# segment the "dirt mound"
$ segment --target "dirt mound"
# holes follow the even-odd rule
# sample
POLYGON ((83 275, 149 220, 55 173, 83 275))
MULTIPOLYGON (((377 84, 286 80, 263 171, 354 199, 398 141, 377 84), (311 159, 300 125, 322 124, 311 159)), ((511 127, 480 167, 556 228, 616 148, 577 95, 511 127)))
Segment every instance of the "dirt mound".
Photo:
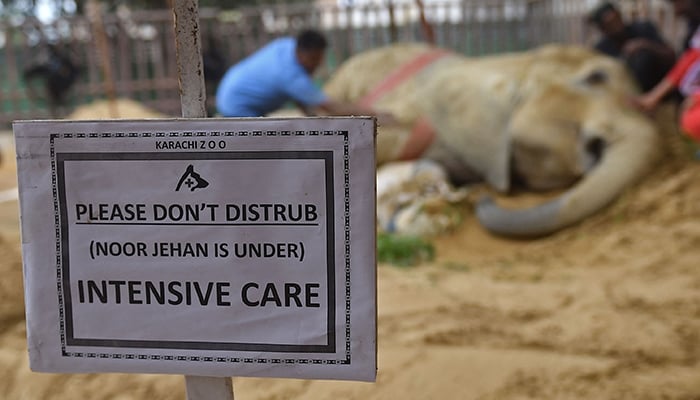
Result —
POLYGON ((125 118, 132 119, 166 118, 166 115, 149 108, 140 103, 130 99, 118 99, 113 101, 107 100, 102 100, 87 104, 79 107, 64 119, 73 120, 88 120, 111 119, 125 118))

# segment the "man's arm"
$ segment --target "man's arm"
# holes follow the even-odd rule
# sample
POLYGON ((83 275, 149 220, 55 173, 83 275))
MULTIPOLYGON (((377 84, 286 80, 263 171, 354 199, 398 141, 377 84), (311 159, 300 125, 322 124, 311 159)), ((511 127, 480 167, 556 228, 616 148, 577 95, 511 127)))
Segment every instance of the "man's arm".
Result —
POLYGON ((306 106, 300 102, 296 101, 292 101, 298 109, 306 116, 314 116, 318 115, 313 108, 310 108, 306 106))
POLYGON ((373 116, 377 117, 378 123, 383 126, 399 124, 398 122, 391 113, 379 111, 371 108, 356 104, 329 99, 317 106, 324 114, 338 116, 373 116))
POLYGON ((383 126, 399 124, 396 120, 390 113, 378 111, 372 108, 349 102, 339 101, 331 98, 315 85, 309 76, 303 75, 291 82, 287 83, 286 91, 303 113, 308 116, 319 115, 346 116, 373 116, 377 117, 378 123, 383 126))
POLYGON ((634 104, 646 112, 652 112, 658 105, 664 97, 680 84, 688 70, 700 59, 700 51, 691 49, 683 53, 679 59, 665 77, 650 91, 642 95, 632 99, 633 104, 634 104))
POLYGON ((646 113, 650 113, 654 111, 663 98, 675 88, 676 84, 669 78, 665 78, 660 82, 650 91, 640 96, 631 98, 632 103, 646 113))

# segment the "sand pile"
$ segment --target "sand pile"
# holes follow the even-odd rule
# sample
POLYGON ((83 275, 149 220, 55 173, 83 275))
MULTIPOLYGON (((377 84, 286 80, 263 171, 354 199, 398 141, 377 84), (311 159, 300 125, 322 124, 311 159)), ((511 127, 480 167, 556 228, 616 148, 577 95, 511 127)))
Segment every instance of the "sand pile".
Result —
MULTIPOLYGON (((234 378, 236 399, 461 399, 547 399, 700 399, 700 161, 664 163, 649 177, 604 212, 575 227, 541 240, 515 241, 497 238, 486 233, 470 214, 456 233, 436 239, 437 260, 410 268, 379 265, 379 351, 377 383, 234 378)), ((21 293, 21 272, 17 230, 0 237, 0 269, 4 277, 0 287, 0 397, 4 399, 120 399, 184 399, 184 381, 180 376, 92 375, 54 375, 33 373, 28 370, 21 293)), ((0 176, 15 174, 11 164, 0 168, 0 176)), ((0 209, 16 210, 16 202, 0 203, 0 209)), ((532 202, 532 196, 523 196, 512 203, 532 202)), ((0 221, 5 227, 18 222, 14 221, 0 221)))

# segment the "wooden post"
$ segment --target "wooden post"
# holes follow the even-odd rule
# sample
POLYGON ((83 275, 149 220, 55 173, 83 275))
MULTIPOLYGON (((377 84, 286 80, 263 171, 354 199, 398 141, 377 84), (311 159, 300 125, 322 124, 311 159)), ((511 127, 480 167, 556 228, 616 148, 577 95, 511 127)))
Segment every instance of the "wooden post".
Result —
POLYGON ((187 400, 234 400, 233 393, 232 382, 230 378, 206 377, 186 376, 186 396, 187 400))
POLYGON ((110 49, 106 34, 100 6, 97 0, 89 0, 86 5, 86 9, 89 21, 91 22, 93 33, 98 50, 99 58, 101 61, 104 78, 104 86, 108 101, 109 111, 111 118, 118 118, 119 114, 116 99, 116 93, 114 79, 112 72, 110 56, 110 49))
MULTIPOLYGON (((198 24, 199 17, 197 0, 175 0, 173 5, 177 63, 182 112, 182 116, 186 118, 201 118, 206 117, 206 96, 201 49, 201 37, 198 24)), ((234 400, 231 378, 185 376, 187 400, 234 400)))
POLYGON ((398 32, 396 23, 395 18, 395 9, 394 5, 393 0, 389 0, 386 2, 389 15, 389 38, 391 44, 397 43, 398 39, 398 32))
POLYGON ((201 118, 206 117, 206 96, 201 48, 201 41, 198 23, 199 17, 197 0, 174 0, 174 9, 176 54, 182 111, 182 116, 188 118, 201 118))

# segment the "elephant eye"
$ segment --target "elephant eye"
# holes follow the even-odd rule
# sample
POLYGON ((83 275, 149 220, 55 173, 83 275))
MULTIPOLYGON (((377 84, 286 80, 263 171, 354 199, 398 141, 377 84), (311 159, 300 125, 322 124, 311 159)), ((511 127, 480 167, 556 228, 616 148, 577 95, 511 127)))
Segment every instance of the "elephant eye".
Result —
POLYGON ((603 84, 608 81, 608 76, 606 72, 601 70, 595 70, 590 73, 584 78, 584 83, 591 86, 595 86, 603 84))
POLYGON ((596 165, 600 160, 603 156, 605 150, 606 144, 602 138, 595 137, 591 138, 586 142, 585 147, 586 154, 591 157, 592 165, 596 165))

